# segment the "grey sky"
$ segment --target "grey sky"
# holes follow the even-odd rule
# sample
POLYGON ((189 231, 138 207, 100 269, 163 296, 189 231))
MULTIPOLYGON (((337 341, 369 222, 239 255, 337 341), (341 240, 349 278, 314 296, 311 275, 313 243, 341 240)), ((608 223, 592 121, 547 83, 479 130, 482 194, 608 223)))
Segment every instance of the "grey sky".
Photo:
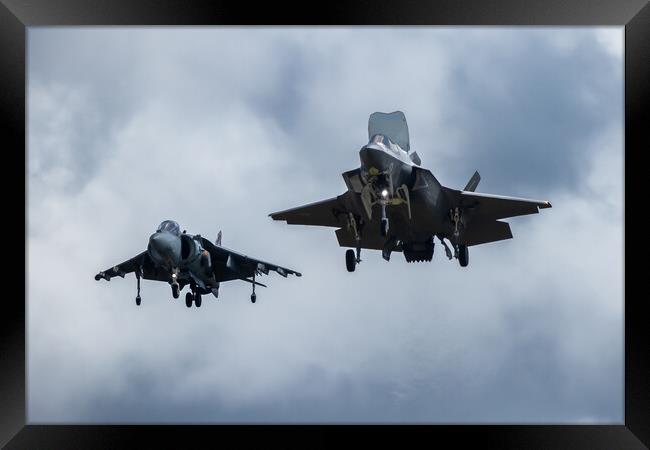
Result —
POLYGON ((28 421, 32 422, 408 422, 623 423, 623 133, 623 28, 122 28, 100 28, 29 28, 28 36, 28 421), (346 189, 340 173, 358 166, 358 151, 367 138, 367 120, 370 112, 403 110, 409 123, 411 146, 443 184, 461 188, 476 169, 483 175, 478 191, 551 200, 553 208, 538 215, 509 220, 515 239, 471 248, 470 268, 462 269, 438 251, 430 264, 407 264, 398 253, 387 264, 378 252, 366 252, 356 273, 348 274, 333 229, 292 226, 270 220, 267 213, 338 195, 346 189), (235 282, 222 285, 219 301, 207 298, 200 310, 172 300, 168 285, 143 282, 143 306, 135 307, 135 277, 97 283, 92 275, 141 251, 158 223, 167 218, 178 220, 182 228, 213 239, 221 228, 225 246, 302 271, 303 278, 267 277, 254 306, 248 300, 250 285, 235 282))

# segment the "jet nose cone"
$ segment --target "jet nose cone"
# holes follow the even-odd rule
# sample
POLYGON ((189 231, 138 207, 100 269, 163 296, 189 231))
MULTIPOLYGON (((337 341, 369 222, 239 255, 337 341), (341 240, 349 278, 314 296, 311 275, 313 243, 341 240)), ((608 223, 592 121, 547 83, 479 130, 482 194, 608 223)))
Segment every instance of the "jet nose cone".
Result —
POLYGON ((157 256, 160 261, 161 258, 164 262, 175 261, 178 259, 176 253, 178 237, 174 236, 169 233, 156 233, 151 236, 149 241, 150 247, 153 251, 152 253, 157 256))
POLYGON ((360 156, 361 164, 367 171, 373 168, 380 172, 385 171, 388 167, 388 156, 385 151, 384 151, 374 144, 370 144, 360 149, 360 156))

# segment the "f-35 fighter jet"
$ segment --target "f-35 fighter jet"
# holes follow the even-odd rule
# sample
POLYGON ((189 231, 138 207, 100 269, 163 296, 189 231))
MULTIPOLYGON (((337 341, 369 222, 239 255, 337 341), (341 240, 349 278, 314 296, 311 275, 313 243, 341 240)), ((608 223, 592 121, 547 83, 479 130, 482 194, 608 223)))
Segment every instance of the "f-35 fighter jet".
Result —
POLYGON ((448 258, 452 260, 452 253, 445 240, 449 240, 454 250, 453 255, 464 268, 469 263, 469 246, 512 238, 509 224, 500 220, 509 217, 537 213, 539 208, 551 208, 549 201, 535 200, 478 193, 474 192, 480 180, 480 175, 476 171, 462 191, 442 186, 429 170, 422 168, 419 156, 410 150, 408 128, 405 116, 400 110, 392 113, 375 112, 370 116, 368 126, 369 142, 360 149, 360 167, 342 174, 348 190, 337 197, 295 208, 270 214, 273 219, 295 224, 337 227, 336 234, 340 246, 356 248, 356 253, 350 248, 346 253, 347 271, 353 272, 357 263, 361 262, 360 254, 361 248, 381 250, 383 258, 388 261, 392 251, 402 251, 407 262, 431 261, 434 251, 434 240, 436 236, 444 247, 448 258))
POLYGON ((200 308, 202 294, 213 294, 217 299, 220 282, 235 280, 242 280, 252 284, 251 302, 256 303, 255 285, 267 287, 256 281, 256 275, 266 274, 270 271, 274 271, 285 277, 289 274, 302 275, 296 271, 255 259, 221 246, 221 232, 219 232, 215 244, 199 235, 192 235, 181 232, 177 222, 165 219, 150 238, 147 250, 120 264, 95 275, 95 280, 105 279, 109 282, 112 277, 119 276, 123 277, 128 273, 135 272, 137 280, 137 289, 136 304, 140 306, 140 278, 170 283, 174 299, 178 298, 184 286, 189 285, 191 291, 186 293, 186 306, 191 307, 193 303, 200 308))

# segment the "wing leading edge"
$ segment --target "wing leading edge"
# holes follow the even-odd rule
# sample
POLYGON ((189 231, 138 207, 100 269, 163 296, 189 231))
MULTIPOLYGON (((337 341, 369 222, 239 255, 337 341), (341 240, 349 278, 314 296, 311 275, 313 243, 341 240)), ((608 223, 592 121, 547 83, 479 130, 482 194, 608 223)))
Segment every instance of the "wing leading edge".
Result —
MULTIPOLYGON (((354 200, 352 197, 354 191, 348 191, 339 196, 290 209, 269 214, 270 217, 275 220, 284 220, 288 224, 339 227, 347 226, 347 217, 349 212, 353 211, 354 200)), ((344 178, 349 186, 354 190, 356 187, 356 180, 354 171, 344 173, 344 178)))
POLYGON ((218 264, 222 270, 215 274, 219 282, 234 279, 243 279, 264 273, 263 274, 268 275, 269 271, 274 271, 286 278, 289 275, 295 275, 300 277, 301 273, 294 270, 271 263, 256 259, 221 246, 217 246, 205 238, 202 238, 202 245, 204 249, 208 250, 214 265, 218 264))
POLYGON ((108 281, 112 278, 118 276, 123 278, 126 274, 138 271, 141 271, 140 275, 144 279, 162 281, 172 281, 169 273, 157 267, 151 259, 147 251, 143 251, 143 252, 130 259, 110 268, 100 272, 95 276, 95 280, 104 279, 108 281))
POLYGON ((547 201, 497 195, 450 189, 445 187, 444 189, 451 204, 455 207, 460 207, 472 211, 473 216, 478 217, 482 220, 491 219, 495 220, 523 215, 539 213, 539 209, 549 208, 553 206, 547 201))

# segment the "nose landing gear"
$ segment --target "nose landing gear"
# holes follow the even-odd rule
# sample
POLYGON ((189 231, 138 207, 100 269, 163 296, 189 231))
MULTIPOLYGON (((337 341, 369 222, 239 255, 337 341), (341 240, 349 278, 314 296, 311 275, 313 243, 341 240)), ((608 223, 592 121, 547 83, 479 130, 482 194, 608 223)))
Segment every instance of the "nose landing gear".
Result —
POLYGON ((177 269, 173 269, 172 271, 171 278, 172 276, 172 281, 171 285, 173 298, 175 299, 179 298, 180 293, 180 289, 179 285, 177 281, 177 269))
POLYGON ((380 233, 382 237, 386 237, 388 235, 389 227, 389 221, 386 215, 386 206, 385 202, 381 202, 381 218, 380 233))

